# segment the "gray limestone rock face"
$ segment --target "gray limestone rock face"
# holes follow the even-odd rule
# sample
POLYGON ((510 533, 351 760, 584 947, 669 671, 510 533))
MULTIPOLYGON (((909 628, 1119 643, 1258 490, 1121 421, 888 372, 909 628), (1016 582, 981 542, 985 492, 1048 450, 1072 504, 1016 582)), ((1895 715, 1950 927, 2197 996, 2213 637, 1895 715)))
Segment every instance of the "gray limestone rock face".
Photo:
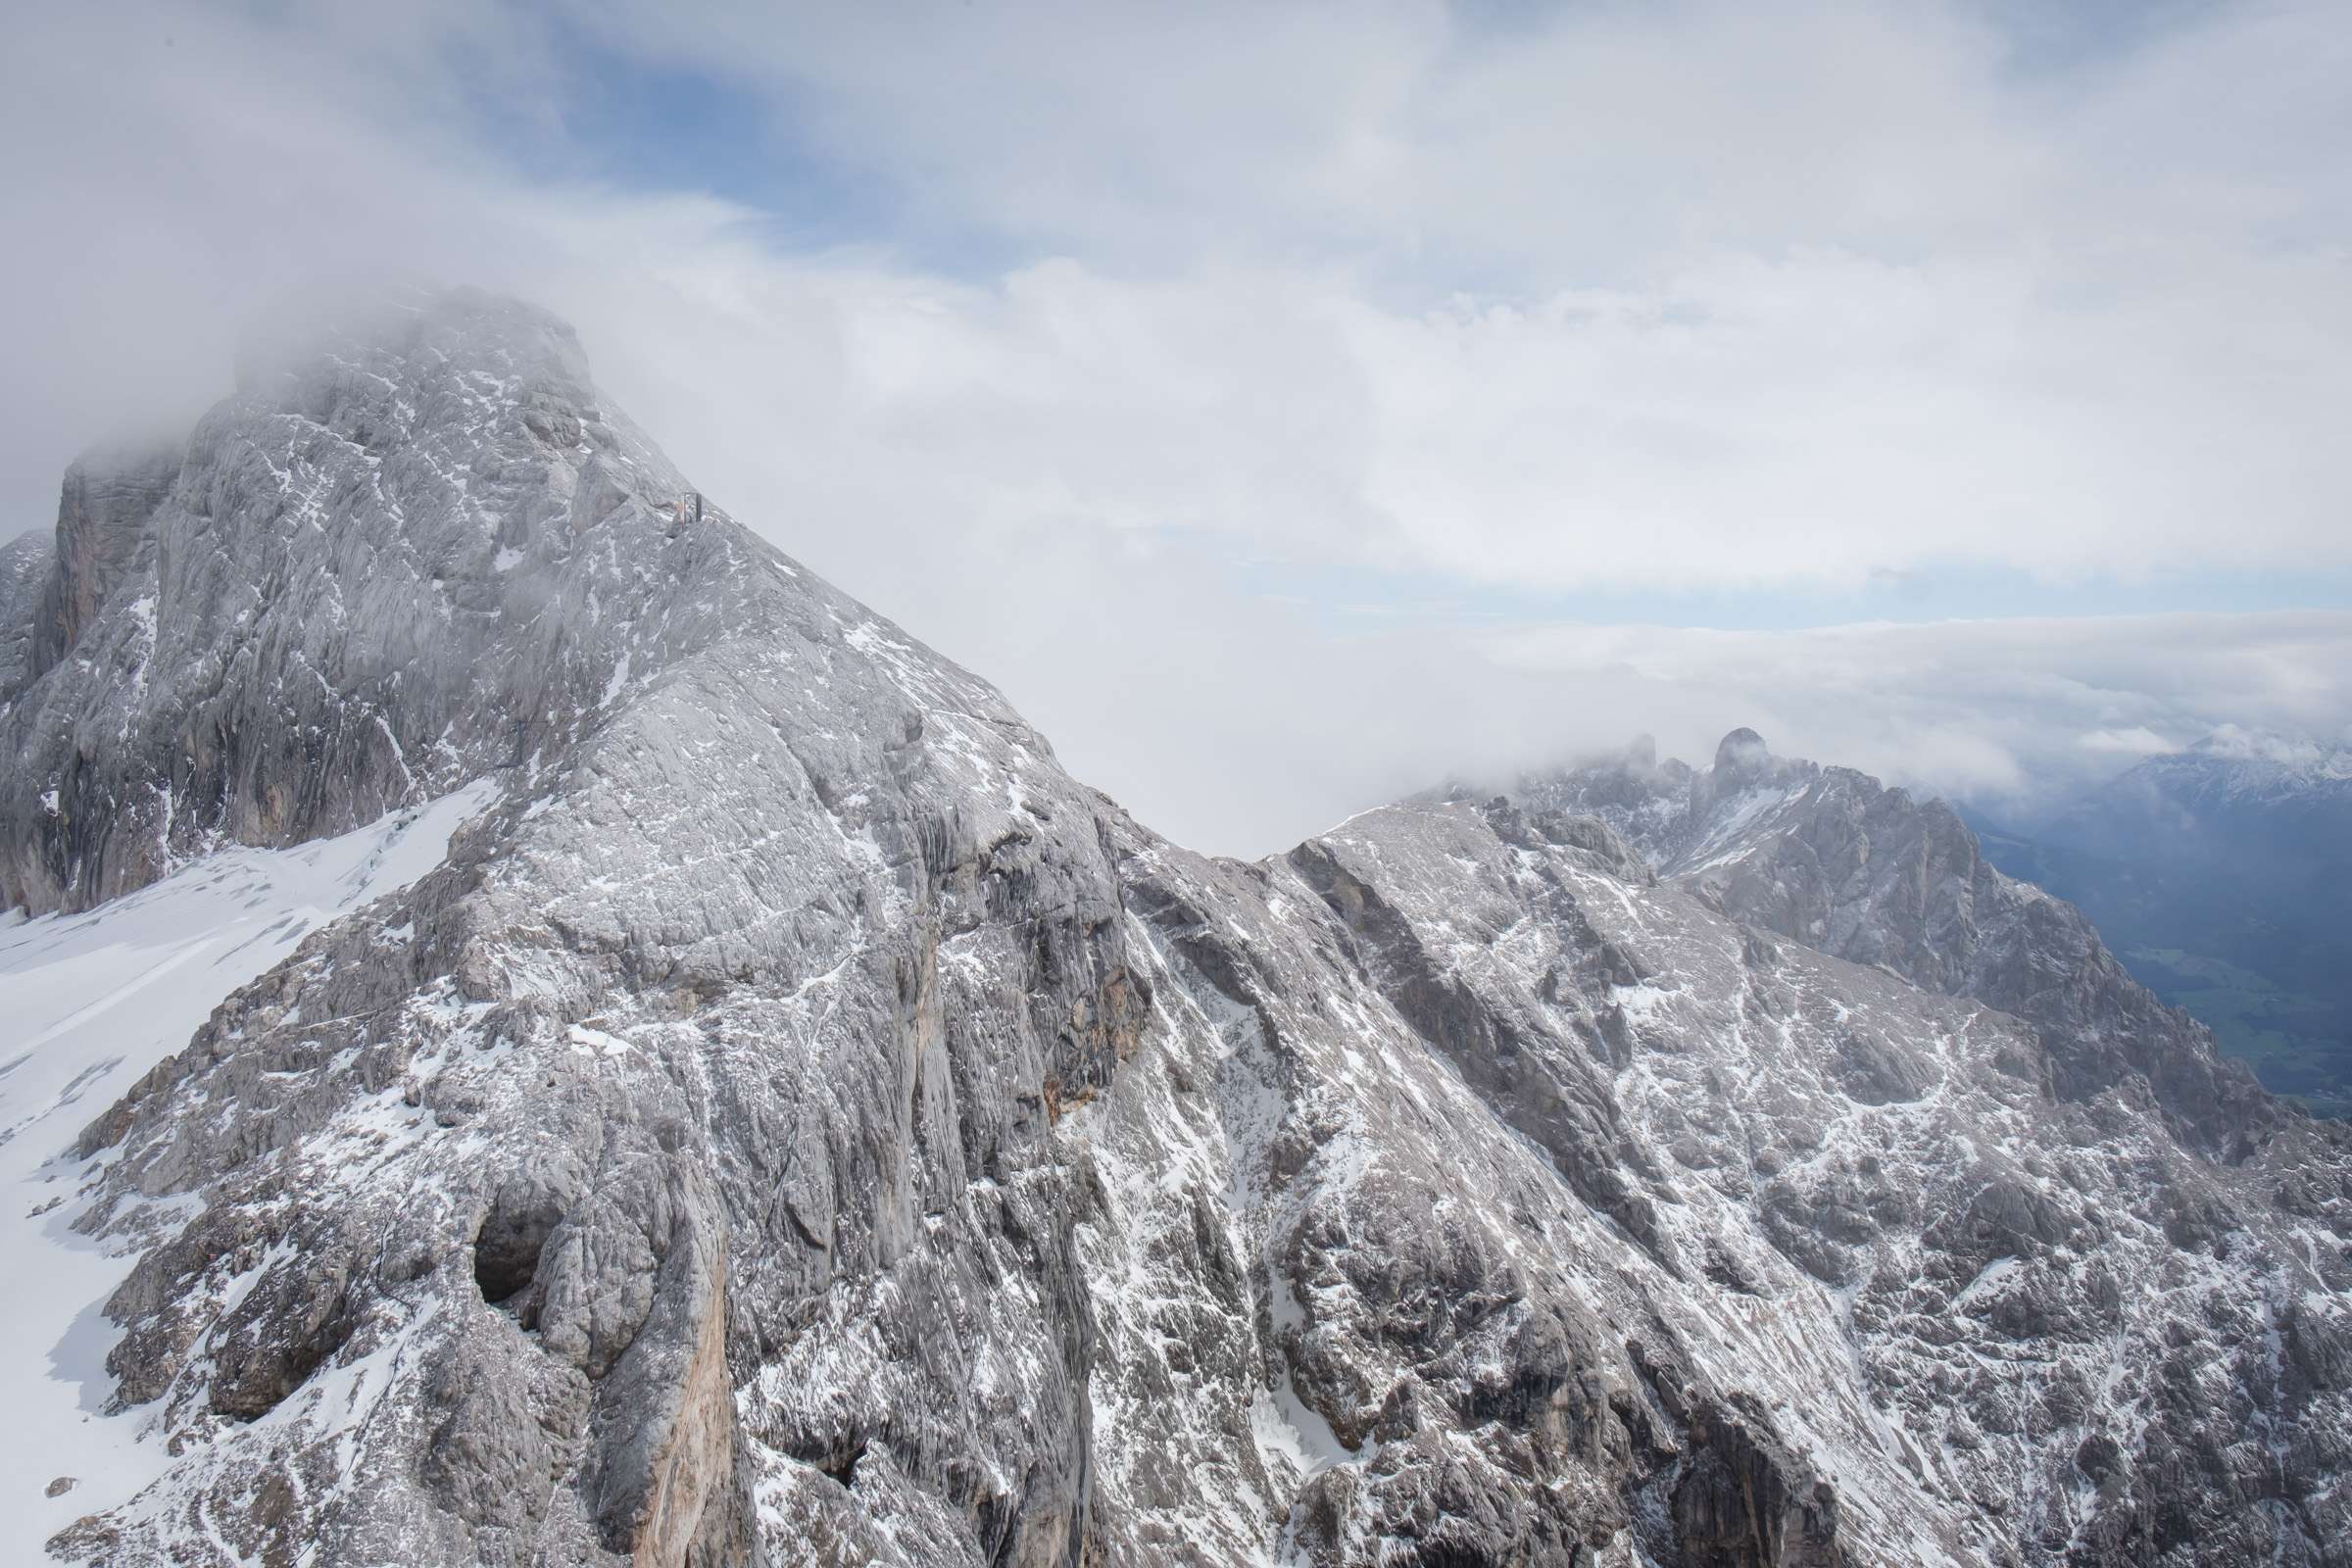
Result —
POLYGON ((529 307, 463 293, 380 306, 214 410, 171 458, 85 463, 69 475, 24 682, 0 708, 0 758, 13 786, 0 796, 0 905, 71 909, 142 884, 181 858, 222 842, 277 844, 338 831, 562 745, 594 726, 637 667, 710 634, 735 594, 710 533, 673 539, 665 519, 684 484, 643 438, 598 404, 571 329, 529 307), (681 625, 672 602, 690 602, 698 581, 712 597, 706 612, 681 625))
POLYGON ((51 569, 33 624, 32 658, 24 675, 28 680, 59 664, 123 583, 152 570, 153 519, 170 492, 180 466, 177 450, 91 453, 69 467, 62 486, 51 569))
POLYGON ((53 577, 54 540, 50 535, 29 531, 0 546, 0 705, 9 702, 34 675, 35 651, 41 632, 40 603, 53 577))
MULTIPOLYGON (((2217 1076, 2203 1037, 2143 1022, 2079 917, 1983 870, 1966 837, 1903 796, 1740 742, 1706 774, 1642 755, 1494 800, 1416 799, 1252 865, 1189 855, 1072 779, 1002 697, 709 507, 681 522, 682 480, 597 394, 569 330, 530 308, 466 294, 416 298, 272 363, 206 419, 72 647, 0 709, 0 894, 33 909, 91 905, 224 839, 283 845, 464 786, 479 804, 433 873, 317 931, 89 1126, 68 1157, 81 1232, 139 1260, 110 1301, 114 1392, 167 1462, 52 1544, 64 1561, 485 1564, 1461 1565, 2345 1564, 2352 1449, 2352 1157, 2341 1133, 2252 1098, 2222 1115, 2191 1102, 2217 1076)), ((35 621, 57 546, 0 556, 9 612, 35 621)))
POLYGON ((1994 869, 1960 817, 1940 801, 1921 801, 1852 770, 1775 757, 1753 729, 1727 734, 1712 767, 1702 772, 1627 759, 1527 779, 1519 792, 1529 806, 1590 810, 1626 832, 1659 870, 1735 917, 1859 963, 1883 966, 1928 989, 1975 998, 2037 1025, 2058 1093, 2082 1098, 2141 1082, 2189 1135, 2225 1156, 2240 1153, 2271 1125, 2277 1110, 2239 1064, 2215 1058, 2208 1031, 2132 981, 2079 910, 1994 869))

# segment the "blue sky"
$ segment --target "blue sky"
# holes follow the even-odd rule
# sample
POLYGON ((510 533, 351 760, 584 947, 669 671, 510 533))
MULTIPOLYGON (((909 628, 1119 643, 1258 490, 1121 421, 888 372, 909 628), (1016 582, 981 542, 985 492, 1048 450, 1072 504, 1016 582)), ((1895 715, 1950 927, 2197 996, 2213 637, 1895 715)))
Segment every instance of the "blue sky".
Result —
MULTIPOLYGON (((545 181, 583 181, 655 195, 678 191, 707 192, 744 208, 768 242, 784 249, 813 251, 859 245, 906 246, 901 197, 889 183, 821 155, 796 127, 795 94, 732 79, 722 72, 620 52, 584 31, 555 26, 546 36, 550 62, 563 83, 553 103, 536 103, 529 115, 517 115, 497 81, 482 82, 469 96, 490 139, 527 178, 545 181)), ((981 267, 979 236, 966 236, 966 244, 941 247, 923 258, 925 265, 968 269, 981 267)))

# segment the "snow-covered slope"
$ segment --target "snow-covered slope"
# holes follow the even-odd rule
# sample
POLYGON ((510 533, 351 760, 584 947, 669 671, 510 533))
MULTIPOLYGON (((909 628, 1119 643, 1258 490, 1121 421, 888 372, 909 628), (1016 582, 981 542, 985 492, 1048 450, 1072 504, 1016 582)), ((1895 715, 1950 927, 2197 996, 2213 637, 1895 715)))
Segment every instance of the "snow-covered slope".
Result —
POLYGON ((2344 1561, 2352 1443, 2352 1152, 2213 1066, 2208 1041, 2140 1012, 2077 916, 1972 867, 1968 838, 1860 776, 1779 762, 1739 735, 1715 767, 1556 778, 1508 801, 1417 800, 1251 866, 1186 854, 1073 780, 1001 697, 710 510, 680 525, 675 475, 597 400, 569 334, 527 308, 459 294, 353 329, 210 416, 72 645, 8 699, 0 809, 15 898, 44 907, 109 898, 227 838, 285 845, 453 788, 494 789, 435 870, 318 928, 81 1129, 56 1171, 96 1165, 41 1231, 138 1255, 74 1352, 105 1339, 109 1403, 160 1445, 54 1543, 69 1560, 656 1564, 1739 1564, 2344 1561))
POLYGON ((99 1310, 133 1260, 73 1232, 76 1198, 103 1172, 104 1156, 88 1162, 56 1157, 87 1119, 178 1049, 227 995, 286 958, 312 931, 437 867, 453 830, 496 798, 494 786, 480 783, 340 837, 283 850, 230 849, 85 915, 0 916, 0 1011, 12 1049, 0 1071, 0 1243, 11 1282, 0 1302, 0 1396, 11 1417, 0 1440, 0 1468, 13 1492, 0 1506, 0 1561, 36 1562, 44 1540, 84 1513, 121 1504, 170 1466, 161 1436, 147 1432, 142 1410, 110 1411, 105 1355, 113 1337, 99 1310))

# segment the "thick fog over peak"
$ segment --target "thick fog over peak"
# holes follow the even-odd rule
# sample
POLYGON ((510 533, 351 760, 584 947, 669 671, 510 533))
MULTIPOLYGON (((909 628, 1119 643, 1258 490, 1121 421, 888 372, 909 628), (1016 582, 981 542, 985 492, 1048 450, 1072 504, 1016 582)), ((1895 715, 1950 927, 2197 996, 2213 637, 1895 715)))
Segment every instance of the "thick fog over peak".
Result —
POLYGON ((600 383, 739 516, 1004 687, 1084 775, 1189 843, 1258 854, 1435 777, 1608 748, 1641 730, 1694 760, 1742 722, 1785 749, 1972 796, 2043 793, 2234 723, 2326 740, 2345 733, 2351 490, 2330 412, 2352 404, 2340 8, 2092 9, 2065 25, 1981 5, 1519 13, 1419 5, 1267 17, 1175 20, 1012 6, 945 13, 920 29, 707 4, 634 16, 604 7, 186 7, 125 3, 23 18, 5 65, 0 163, 22 237, 0 268, 14 380, 0 430, 0 531, 47 527, 63 464, 86 444, 178 428, 232 384, 239 335, 308 298, 412 273, 520 294, 575 322, 600 383))

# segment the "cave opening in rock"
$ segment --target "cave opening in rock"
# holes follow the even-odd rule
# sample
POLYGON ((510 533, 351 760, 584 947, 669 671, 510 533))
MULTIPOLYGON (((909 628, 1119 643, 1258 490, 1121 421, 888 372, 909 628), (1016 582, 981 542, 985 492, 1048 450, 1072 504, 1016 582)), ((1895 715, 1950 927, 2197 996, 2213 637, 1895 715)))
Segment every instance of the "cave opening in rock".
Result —
POLYGON ((537 1275, 540 1258, 559 1217, 551 1207, 533 1205, 519 1210, 497 1206, 485 1218, 474 1242, 474 1277, 484 1300, 494 1305, 507 1306, 527 1290, 537 1275))
POLYGON ((857 1467, 865 1454, 867 1446, 863 1440, 858 1440, 842 1454, 836 1455, 821 1465, 823 1472, 846 1488, 854 1486, 857 1467))

